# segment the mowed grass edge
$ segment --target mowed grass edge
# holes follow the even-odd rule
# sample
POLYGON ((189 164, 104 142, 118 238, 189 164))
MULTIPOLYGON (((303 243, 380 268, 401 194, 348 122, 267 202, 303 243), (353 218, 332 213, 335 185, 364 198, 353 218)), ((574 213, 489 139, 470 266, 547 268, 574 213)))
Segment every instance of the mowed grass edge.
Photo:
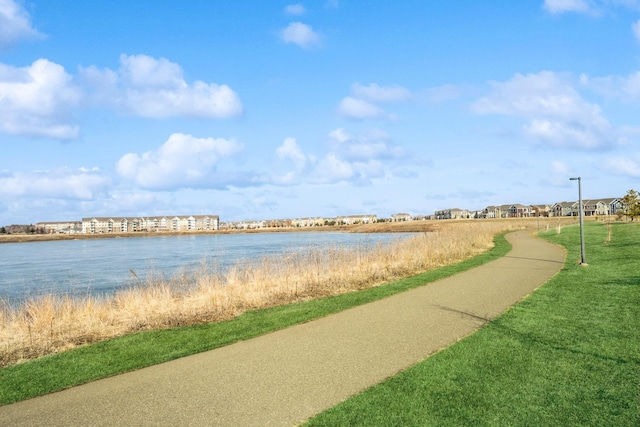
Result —
POLYGON ((585 223, 586 256, 588 267, 578 265, 580 258, 579 226, 564 228, 561 234, 543 233, 543 237, 568 248, 567 263, 561 272, 523 301, 475 333, 409 369, 321 414, 304 425, 311 426, 345 426, 512 425, 601 425, 640 426, 640 268, 640 224, 618 223, 612 225, 610 243, 608 227, 601 223, 585 223))
POLYGON ((444 267, 370 289, 299 303, 247 312, 235 319, 229 321, 156 331, 146 331, 117 338, 0 369, 0 405, 4 405, 160 363, 227 345, 318 318, 379 299, 447 277, 492 261, 508 253, 511 247, 502 233, 494 237, 494 247, 485 253, 454 265, 444 267))

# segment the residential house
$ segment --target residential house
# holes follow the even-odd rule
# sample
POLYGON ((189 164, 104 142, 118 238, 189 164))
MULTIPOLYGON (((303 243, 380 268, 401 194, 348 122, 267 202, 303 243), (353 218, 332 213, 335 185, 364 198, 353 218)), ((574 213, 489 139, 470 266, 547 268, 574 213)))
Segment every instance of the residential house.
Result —
POLYGON ((622 202, 621 198, 604 198, 598 200, 598 208, 596 211, 596 215, 615 215, 619 213, 624 211, 625 207, 624 203, 622 202))
POLYGON ((501 214, 501 211, 499 207, 491 205, 484 208, 482 212, 482 218, 499 218, 501 214))
POLYGON ((356 215, 340 216, 336 217, 336 223, 339 225, 345 225, 366 224, 373 223, 377 222, 377 215, 373 214, 366 215, 356 215))
POLYGON ((514 204, 509 206, 508 211, 508 217, 513 218, 518 218, 529 217, 533 216, 532 213, 532 207, 519 204, 514 204))
POLYGON ((391 222, 396 222, 411 221, 412 219, 411 215, 407 213, 399 213, 391 215, 391 222))
POLYGON ((434 212, 435 219, 441 220, 446 219, 464 219, 469 218, 469 211, 457 208, 450 209, 440 210, 434 212))
POLYGON ((547 217, 551 216, 552 207, 549 205, 544 204, 542 205, 532 205, 531 207, 533 216, 540 217, 547 217))
POLYGON ((561 202, 555 203, 552 207, 552 216, 557 217, 567 216, 571 216, 574 211, 577 207, 578 203, 576 202, 569 202, 563 201, 565 202, 561 202))

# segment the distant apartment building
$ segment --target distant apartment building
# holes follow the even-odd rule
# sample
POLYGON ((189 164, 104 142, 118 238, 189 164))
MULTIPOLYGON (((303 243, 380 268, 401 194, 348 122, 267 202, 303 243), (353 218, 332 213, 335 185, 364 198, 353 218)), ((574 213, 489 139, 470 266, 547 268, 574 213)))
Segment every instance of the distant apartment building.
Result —
POLYGON ((37 229, 46 234, 76 234, 82 232, 82 223, 78 221, 68 221, 64 222, 40 222, 36 224, 36 229, 37 229))
POLYGON ((469 211, 464 209, 453 208, 451 209, 447 209, 435 211, 434 217, 438 220, 449 219, 466 219, 470 217, 469 211))
POLYGON ((373 214, 368 214, 364 215, 355 215, 341 216, 337 216, 335 220, 337 225, 347 225, 364 224, 368 224, 377 222, 377 215, 373 214))
POLYGON ((186 231, 212 231, 219 230, 219 217, 216 215, 189 215, 187 216, 170 216, 148 217, 91 217, 82 219, 82 233, 88 234, 111 233, 146 232, 156 232, 167 231, 171 232, 186 231))
POLYGON ((346 225, 367 224, 377 222, 377 215, 373 214, 355 215, 331 217, 313 217, 286 219, 256 220, 250 221, 240 221, 224 223, 221 226, 222 229, 238 230, 264 229, 269 228, 302 228, 317 227, 339 225, 346 225))
POLYGON ((399 213, 391 215, 391 222, 396 222, 411 221, 412 219, 411 215, 407 213, 399 213))

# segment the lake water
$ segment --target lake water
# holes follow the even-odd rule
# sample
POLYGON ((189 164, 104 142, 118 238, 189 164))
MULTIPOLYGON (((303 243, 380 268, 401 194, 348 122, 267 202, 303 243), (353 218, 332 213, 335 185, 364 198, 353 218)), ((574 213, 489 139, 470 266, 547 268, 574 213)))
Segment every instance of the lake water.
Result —
POLYGON ((213 263, 222 270, 241 260, 261 259, 266 256, 324 246, 351 246, 372 247, 380 242, 384 243, 404 237, 397 234, 388 233, 370 234, 319 232, 280 233, 184 235, 178 236, 154 236, 134 238, 113 238, 0 244, 0 302, 16 305, 28 298, 51 294, 88 295, 108 295, 133 283, 131 270, 141 279, 151 272, 170 276, 181 269, 199 266, 204 261, 213 263))

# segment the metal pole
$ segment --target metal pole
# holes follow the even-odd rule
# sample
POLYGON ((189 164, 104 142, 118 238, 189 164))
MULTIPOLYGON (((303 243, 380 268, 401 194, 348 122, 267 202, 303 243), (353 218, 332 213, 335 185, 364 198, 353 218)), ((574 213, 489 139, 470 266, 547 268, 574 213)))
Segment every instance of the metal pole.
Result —
POLYGON ((579 217, 580 231, 581 253, 581 264, 586 266, 585 251, 584 234, 584 230, 583 217, 584 215, 581 190, 581 176, 576 178, 570 178, 570 180, 577 180, 579 188, 579 217))

